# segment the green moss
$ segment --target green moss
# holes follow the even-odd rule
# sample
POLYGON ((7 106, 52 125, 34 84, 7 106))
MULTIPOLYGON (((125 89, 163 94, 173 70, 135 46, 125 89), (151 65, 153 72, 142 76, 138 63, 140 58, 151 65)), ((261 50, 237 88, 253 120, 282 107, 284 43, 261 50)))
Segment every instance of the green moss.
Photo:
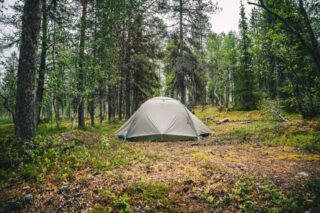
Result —
POLYGON ((104 202, 105 206, 105 208, 102 204, 96 205, 95 204, 94 211, 95 212, 113 212, 126 213, 130 213, 132 212, 131 207, 129 203, 129 199, 130 200, 127 195, 123 195, 118 197, 115 193, 110 190, 106 188, 103 188, 100 192, 101 197, 103 198, 102 202, 104 202))
POLYGON ((169 188, 167 184, 162 182, 152 182, 145 180, 141 180, 141 181, 134 185, 128 190, 130 194, 141 194, 143 195, 143 199, 150 201, 159 200, 166 200, 168 196, 169 188))
POLYGON ((305 150, 312 153, 320 153, 320 133, 315 133, 311 134, 307 134, 309 135, 301 134, 290 136, 286 135, 282 135, 275 137, 272 138, 265 141, 265 144, 278 145, 284 145, 291 146, 305 150))

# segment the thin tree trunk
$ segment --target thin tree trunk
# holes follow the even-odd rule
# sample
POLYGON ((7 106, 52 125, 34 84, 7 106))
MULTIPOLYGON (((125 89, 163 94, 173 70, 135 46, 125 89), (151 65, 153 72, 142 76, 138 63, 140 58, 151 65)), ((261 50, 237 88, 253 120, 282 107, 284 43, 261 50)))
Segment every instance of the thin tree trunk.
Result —
POLYGON ((60 129, 60 116, 59 101, 59 97, 54 97, 53 102, 54 111, 55 115, 55 120, 57 128, 58 129, 60 129))
POLYGON ((41 53, 40 66, 39 71, 39 75, 37 83, 38 86, 37 91, 37 123, 39 123, 41 114, 43 98, 44 90, 44 85, 46 69, 46 62, 47 44, 47 40, 48 20, 48 16, 47 5, 46 0, 42 0, 42 36, 41 53))
POLYGON ((99 119, 101 125, 104 119, 103 106, 103 93, 100 89, 99 100, 99 119))
POLYGON ((20 47, 19 62, 17 77, 17 85, 16 108, 15 133, 16 137, 23 140, 32 138, 36 133, 37 120, 36 111, 36 60, 38 44, 38 38, 40 29, 41 13, 41 4, 40 0, 26 0, 24 6, 22 20, 22 30, 20 47))
POLYGON ((227 75, 228 75, 228 79, 226 83, 226 90, 225 105, 226 109, 230 108, 229 107, 230 91, 230 82, 229 84, 230 80, 230 68, 228 68, 227 75))
POLYGON ((118 95, 118 116, 119 120, 122 120, 122 109, 123 105, 122 107, 123 103, 123 80, 122 71, 121 69, 120 74, 119 90, 118 95))
MULTIPOLYGON (((96 66, 97 62, 97 17, 96 10, 97 8, 96 1, 94 1, 94 35, 93 53, 94 63, 96 66)), ((94 126, 95 124, 95 92, 94 90, 91 94, 91 96, 88 105, 88 109, 90 116, 91 126, 94 126)), ((94 84, 97 82, 93 82, 94 84)), ((94 79, 95 81, 95 78, 94 79)))
POLYGON ((78 96, 79 105, 78 108, 78 128, 83 128, 85 127, 84 108, 84 99, 80 97, 83 96, 84 90, 84 80, 85 76, 84 63, 85 58, 84 55, 85 42, 86 30, 86 22, 87 14, 88 0, 82 0, 82 11, 81 22, 80 37, 80 41, 79 50, 80 48, 79 57, 79 63, 78 84, 78 92, 80 93, 78 96))
POLYGON ((88 104, 88 109, 90 116, 91 126, 94 126, 95 124, 95 102, 94 100, 90 100, 88 104))
POLYGON ((126 71, 125 76, 125 103, 126 115, 126 119, 129 119, 131 115, 131 78, 130 61, 131 42, 131 33, 129 28, 127 43, 126 50, 126 55, 125 64, 127 65, 125 71, 126 71))
POLYGON ((130 72, 127 68, 126 73, 126 77, 125 94, 125 104, 126 108, 125 106, 126 112, 126 119, 129 119, 131 114, 131 90, 130 81, 131 79, 130 72))
MULTIPOLYGON (((179 0, 179 49, 180 57, 183 57, 184 54, 183 53, 184 46, 183 35, 183 0, 179 0)), ((182 74, 179 74, 179 79, 178 79, 180 87, 181 102, 184 104, 185 104, 186 98, 186 93, 185 78, 184 73, 180 73, 182 74)))
POLYGON ((114 94, 112 86, 108 86, 108 120, 109 122, 113 122, 115 118, 114 99, 114 94))

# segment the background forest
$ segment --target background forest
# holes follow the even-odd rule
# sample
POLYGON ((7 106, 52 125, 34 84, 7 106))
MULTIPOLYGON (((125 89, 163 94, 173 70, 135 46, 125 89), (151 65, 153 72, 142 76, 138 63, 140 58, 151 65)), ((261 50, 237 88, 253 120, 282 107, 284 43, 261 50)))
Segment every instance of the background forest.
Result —
POLYGON ((320 0, 258 0, 240 1, 240 14, 232 14, 239 18, 239 32, 215 33, 215 26, 210 25, 210 19, 223 10, 216 1, 206 0, 7 0, 0 0, 0 51, 7 54, 0 61, 0 212, 202 212, 320 212, 320 206, 320 31, 320 0), (214 133, 200 141, 154 142, 126 142, 115 137, 114 133, 146 100, 156 96, 168 96, 180 100, 214 133), (247 4, 253 9, 248 13, 247 4))
MULTIPOLYGON (((3 62, 4 72, 1 79, 0 116, 10 117, 18 123, 22 117, 16 109, 17 104, 27 106, 17 89, 17 82, 21 84, 31 84, 36 96, 34 112, 36 118, 27 120, 34 123, 34 129, 41 122, 55 121, 58 128, 62 119, 67 118, 72 119, 72 127, 77 117, 79 128, 85 127, 84 117, 90 117, 92 126, 96 123, 95 118, 99 114, 99 123, 104 120, 127 119, 148 98, 161 95, 173 97, 190 106, 210 104, 218 105, 222 109, 232 108, 242 110, 250 110, 263 107, 290 112, 299 112, 303 118, 315 118, 320 112, 319 85, 319 33, 319 1, 258 1, 249 18, 242 5, 239 24, 239 35, 234 32, 218 34, 211 32, 207 15, 219 12, 220 8, 210 1, 154 1, 150 0, 128 1, 89 1, 43 0, 36 16, 41 18, 41 26, 33 26, 40 32, 40 41, 37 49, 39 53, 34 59, 37 70, 29 83, 17 75, 18 67, 18 56, 15 52, 3 62)), ((11 9, 13 13, 5 14, 6 8, 2 8, 1 22, 12 27, 12 32, 1 32, 1 49, 19 44, 20 40, 23 11, 23 2, 17 1, 11 9)))

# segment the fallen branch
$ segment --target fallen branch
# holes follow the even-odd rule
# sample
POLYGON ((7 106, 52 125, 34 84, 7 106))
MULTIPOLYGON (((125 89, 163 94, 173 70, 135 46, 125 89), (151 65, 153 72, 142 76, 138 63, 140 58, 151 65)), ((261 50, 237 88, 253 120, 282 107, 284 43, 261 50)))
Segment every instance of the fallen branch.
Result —
POLYGON ((285 122, 289 122, 289 120, 284 117, 280 114, 278 114, 278 116, 279 120, 285 122))
POLYGON ((223 123, 229 122, 229 118, 225 118, 220 120, 215 124, 219 125, 223 123))

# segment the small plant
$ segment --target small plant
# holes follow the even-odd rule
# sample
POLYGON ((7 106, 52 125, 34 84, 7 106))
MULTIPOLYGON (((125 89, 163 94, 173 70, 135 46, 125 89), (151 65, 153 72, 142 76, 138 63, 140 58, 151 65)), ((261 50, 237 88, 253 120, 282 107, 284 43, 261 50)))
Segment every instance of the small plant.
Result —
POLYGON ((101 138, 100 143, 102 148, 108 148, 110 144, 109 139, 107 135, 103 135, 101 138))
MULTIPOLYGON (((109 207, 111 207, 111 210, 121 213, 131 213, 132 211, 129 203, 129 199, 127 195, 124 195, 119 197, 114 193, 108 189, 107 188, 103 188, 100 192, 100 194, 103 198, 104 202, 106 202, 109 207)), ((96 209, 100 209, 104 208, 100 205, 96 206, 96 209)))
POLYGON ((132 212, 129 202, 128 204, 129 198, 126 196, 128 195, 126 195, 119 197, 120 198, 114 200, 112 204, 113 204, 114 208, 120 213, 130 213, 132 212))
POLYGON ((259 107, 263 114, 267 115, 271 115, 275 120, 288 122, 288 120, 283 116, 284 110, 283 112, 283 107, 281 101, 277 100, 265 99, 264 98, 261 102, 259 107))
POLYGON ((154 201, 152 200, 166 199, 168 194, 169 188, 167 184, 160 182, 150 182, 146 180, 141 180, 140 182, 135 185, 129 190, 132 193, 130 194, 137 193, 142 193, 144 198, 147 200, 154 201))
POLYGON ((246 181, 238 181, 236 184, 235 194, 239 203, 239 207, 244 211, 254 212, 256 209, 257 208, 253 191, 254 189, 254 180, 248 180, 246 181))

